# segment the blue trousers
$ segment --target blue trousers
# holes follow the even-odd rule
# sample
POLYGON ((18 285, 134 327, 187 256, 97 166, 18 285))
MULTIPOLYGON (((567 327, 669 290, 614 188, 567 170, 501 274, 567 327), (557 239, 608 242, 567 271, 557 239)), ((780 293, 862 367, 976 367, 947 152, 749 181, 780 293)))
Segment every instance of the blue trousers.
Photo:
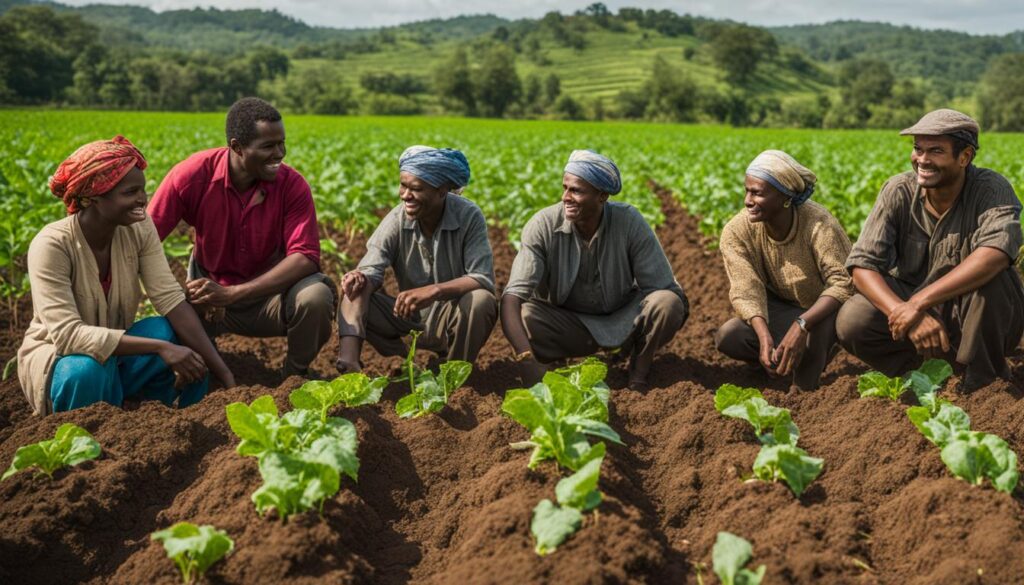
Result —
MULTIPOLYGON (((144 400, 159 400, 168 406, 172 406, 179 393, 174 387, 174 373, 157 354, 146 354, 122 356, 111 356, 103 365, 89 356, 74 354, 59 357, 54 366, 50 387, 50 395, 54 412, 67 411, 87 406, 102 401, 121 407, 124 398, 137 397, 144 400)), ((150 317, 137 322, 125 333, 135 336, 162 340, 176 343, 177 339, 167 319, 163 317, 150 317)), ((208 375, 201 380, 182 387, 178 401, 179 409, 199 402, 208 391, 209 379, 208 375)))

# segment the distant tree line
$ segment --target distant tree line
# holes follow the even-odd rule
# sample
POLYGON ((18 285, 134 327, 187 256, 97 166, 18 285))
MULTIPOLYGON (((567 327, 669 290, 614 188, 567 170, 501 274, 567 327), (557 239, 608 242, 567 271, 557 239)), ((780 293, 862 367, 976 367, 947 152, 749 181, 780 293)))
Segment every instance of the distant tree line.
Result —
MULTIPOLYGON (((826 71, 801 48, 781 44, 765 29, 677 14, 671 11, 622 8, 615 15, 599 2, 569 16, 552 11, 540 19, 498 25, 461 43, 432 70, 414 74, 374 71, 345 75, 335 61, 409 42, 435 43, 437 24, 427 23, 400 35, 393 29, 382 29, 371 34, 295 45, 288 54, 281 48, 255 45, 237 54, 100 42, 110 37, 74 11, 55 11, 45 6, 16 6, 0 16, 0 104, 44 104, 131 109, 203 111, 219 110, 245 95, 259 95, 294 113, 401 115, 447 113, 467 116, 593 120, 612 118, 676 122, 711 122, 745 126, 775 126, 820 128, 903 127, 915 121, 923 110, 949 98, 943 82, 898 75, 886 60, 867 58, 847 59, 826 71), (695 39, 670 60, 663 55, 653 58, 646 79, 639 87, 600 97, 565 91, 560 76, 544 68, 551 64, 547 52, 552 46, 582 51, 604 31, 629 30, 695 39), (813 86, 800 92, 766 91, 779 73, 789 71, 813 86), (718 79, 694 79, 682 65, 686 60, 712 66, 722 73, 718 79), (520 76, 518 61, 527 60, 531 74, 520 76)), ((974 91, 982 124, 988 129, 1024 131, 1024 53, 1009 53, 991 58, 974 91)), ((211 18, 199 12, 189 18, 211 18)))

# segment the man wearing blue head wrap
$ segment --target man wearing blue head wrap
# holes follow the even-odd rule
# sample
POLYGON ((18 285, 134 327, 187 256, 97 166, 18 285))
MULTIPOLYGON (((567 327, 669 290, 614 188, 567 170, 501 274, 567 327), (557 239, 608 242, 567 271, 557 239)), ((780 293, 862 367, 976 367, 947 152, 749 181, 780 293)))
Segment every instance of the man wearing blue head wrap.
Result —
POLYGON ((490 334, 497 319, 492 253, 483 214, 475 203, 457 194, 470 181, 470 168, 465 156, 459 150, 414 146, 407 149, 399 159, 400 203, 384 218, 367 243, 367 253, 356 268, 343 277, 341 286, 343 294, 338 313, 340 342, 337 366, 342 373, 359 371, 362 342, 367 339, 384 356, 406 355, 407 348, 403 338, 413 329, 423 331, 416 345, 453 359, 473 362, 490 334), (400 292, 396 298, 379 291, 387 267, 393 268, 400 292))
POLYGON ((588 150, 574 150, 564 170, 561 201, 536 213, 523 229, 521 250, 514 261, 509 282, 502 296, 502 327, 514 350, 516 360, 523 363, 526 384, 543 375, 543 362, 594 354, 597 350, 618 348, 630 353, 629 384, 633 389, 644 390, 656 350, 666 344, 685 323, 689 306, 654 232, 635 208, 625 203, 608 202, 608 197, 621 191, 621 178, 617 166, 608 158, 588 150))

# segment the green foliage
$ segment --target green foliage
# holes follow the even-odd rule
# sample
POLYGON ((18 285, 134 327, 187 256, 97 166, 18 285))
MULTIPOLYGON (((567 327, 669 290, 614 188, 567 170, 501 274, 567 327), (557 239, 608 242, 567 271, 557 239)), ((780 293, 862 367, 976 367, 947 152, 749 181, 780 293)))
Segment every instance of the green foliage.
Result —
POLYGON ((53 439, 46 440, 20 447, 16 452, 11 464, 0 478, 1 482, 21 470, 33 467, 38 469, 37 474, 44 474, 52 479, 52 474, 58 469, 77 465, 85 461, 97 458, 101 452, 100 446, 86 430, 71 423, 65 423, 58 428, 53 439))
POLYGON ((994 435, 976 431, 958 432, 942 449, 941 458, 953 475, 974 485, 981 485, 985 477, 991 481, 996 490, 1011 493, 1016 487, 1019 477, 1017 456, 1009 447, 1006 441, 994 435))
POLYGON ((970 431, 970 419, 966 412, 943 399, 939 404, 937 412, 933 413, 929 407, 923 406, 908 407, 907 412, 908 417, 918 430, 931 442, 941 449, 945 447, 955 436, 962 432, 970 431))
POLYGON ((578 530, 581 525, 584 513, 597 507, 602 500, 602 494, 597 488, 603 456, 590 460, 575 473, 559 481, 556 487, 557 506, 546 498, 535 507, 531 523, 531 531, 536 542, 535 551, 542 556, 552 552, 570 536, 578 530))
POLYGON ((1003 54, 989 63, 981 80, 978 101, 980 112, 980 122, 985 129, 1020 132, 1024 130, 1024 53, 1003 54))
POLYGON ((151 540, 161 541, 169 558, 173 560, 180 572, 184 583, 189 584, 202 577, 210 566, 222 558, 234 549, 234 542, 225 532, 210 525, 197 526, 188 522, 179 522, 168 528, 151 534, 151 540))
POLYGON ((712 553, 713 561, 713 569, 723 585, 760 585, 767 568, 761 564, 754 572, 744 568, 754 554, 751 544, 744 539, 728 532, 718 532, 712 553))
POLYGON ((769 445, 765 444, 758 454, 753 465, 754 476, 759 480, 776 482, 781 480, 785 482, 798 499, 808 485, 814 481, 821 473, 823 466, 823 460, 809 456, 807 452, 793 444, 783 444, 769 445))
MULTIPOLYGON (((283 522, 289 516, 322 504, 339 490, 342 473, 356 481, 359 465, 356 454, 358 442, 357 431, 351 422, 343 418, 322 416, 330 407, 312 394, 298 389, 290 398, 296 409, 279 416, 272 397, 267 395, 258 398, 249 405, 234 402, 226 407, 229 426, 242 439, 236 451, 241 455, 258 457, 263 484, 251 497, 261 515, 271 508, 276 509, 283 522)), ((322 395, 333 400, 329 391, 322 395)))
POLYGON ((513 446, 533 449, 528 467, 534 468, 543 460, 554 459, 561 465, 571 470, 578 470, 588 462, 604 455, 605 447, 603 443, 590 446, 587 436, 622 444, 619 435, 607 424, 608 412, 607 405, 608 391, 602 380, 596 382, 594 376, 602 370, 592 362, 583 362, 577 372, 568 371, 569 377, 557 372, 547 372, 542 381, 529 389, 508 390, 502 405, 502 412, 531 431, 530 440, 513 446))
POLYGON ((862 375, 858 380, 858 392, 862 398, 867 397, 878 397, 896 400, 908 389, 912 390, 920 403, 933 411, 937 408, 936 394, 944 383, 952 374, 952 368, 945 360, 935 359, 925 361, 917 370, 912 370, 903 376, 889 377, 877 371, 872 371, 862 375))
POLYGON ((778 53, 778 45, 774 36, 766 30, 741 24, 718 27, 710 42, 713 58, 731 82, 742 84, 748 82, 760 63, 774 58, 778 53))
POLYGON ((471 373, 473 364, 459 360, 452 360, 441 364, 437 376, 429 370, 422 370, 417 367, 414 360, 416 348, 416 341, 421 332, 411 331, 412 341, 403 367, 406 374, 392 381, 408 380, 410 387, 410 393, 396 402, 396 413, 402 418, 413 418, 440 411, 446 404, 452 393, 463 385, 471 373))
POLYGON ((341 376, 330 382, 320 381, 310 381, 291 393, 289 397, 290 402, 295 408, 318 411, 323 422, 327 421, 327 412, 338 403, 350 408, 378 402, 389 381, 388 377, 379 377, 372 380, 363 373, 350 373, 341 376))

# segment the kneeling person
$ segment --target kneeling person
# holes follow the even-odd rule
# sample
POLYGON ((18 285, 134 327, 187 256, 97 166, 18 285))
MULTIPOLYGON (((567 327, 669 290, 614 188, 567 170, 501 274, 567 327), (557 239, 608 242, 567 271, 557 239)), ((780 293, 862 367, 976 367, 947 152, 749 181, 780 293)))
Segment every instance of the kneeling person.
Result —
POLYGON ((635 389, 647 388, 647 378, 656 350, 667 343, 684 324, 688 315, 688 302, 674 275, 656 235, 636 208, 624 203, 608 202, 609 196, 621 192, 621 178, 617 166, 608 158, 588 150, 573 151, 564 170, 562 201, 537 212, 523 228, 521 250, 514 261, 509 282, 502 296, 502 327, 516 354, 517 361, 525 362, 527 383, 543 374, 540 363, 589 355, 603 348, 620 348, 631 353, 629 385, 635 389))
POLYGON ((288 336, 288 350, 283 375, 304 374, 330 336, 335 297, 333 283, 319 271, 320 253, 318 227, 310 186, 297 171, 281 163, 285 153, 285 131, 280 113, 269 104, 257 98, 245 98, 235 103, 228 112, 226 127, 228 146, 199 152, 174 167, 160 185, 148 208, 162 240, 183 220, 195 228, 195 246, 186 287, 191 303, 199 309, 207 331, 212 337, 227 332, 254 337, 288 336))
POLYGON ((363 340, 367 340, 384 356, 404 355, 408 349, 403 338, 413 329, 423 332, 416 345, 451 359, 473 362, 492 331, 497 318, 497 304, 494 294, 493 258, 484 217, 477 204, 452 191, 466 186, 470 178, 470 168, 465 156, 458 150, 413 146, 400 156, 400 203, 384 218, 367 243, 367 252, 356 269, 343 276, 341 287, 343 294, 338 313, 340 343, 337 367, 341 373, 361 370, 359 358, 363 340), (396 298, 379 291, 387 267, 393 268, 400 291, 396 298))

